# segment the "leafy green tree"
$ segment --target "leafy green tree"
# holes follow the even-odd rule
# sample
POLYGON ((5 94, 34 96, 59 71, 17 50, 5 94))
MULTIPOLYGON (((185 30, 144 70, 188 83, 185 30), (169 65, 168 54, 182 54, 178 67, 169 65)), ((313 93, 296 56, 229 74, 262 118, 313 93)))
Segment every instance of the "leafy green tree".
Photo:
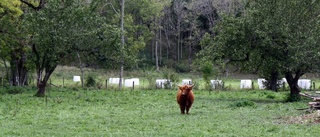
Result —
POLYGON ((91 6, 85 3, 74 0, 67 1, 53 0, 47 0, 45 6, 40 10, 26 14, 26 25, 29 28, 31 36, 31 45, 33 56, 32 60, 35 64, 36 68, 38 89, 36 96, 45 96, 45 88, 51 75, 57 66, 64 58, 72 55, 76 55, 77 52, 82 52, 86 53, 97 52, 96 54, 102 54, 112 39, 117 39, 117 37, 109 36, 104 35, 109 31, 113 32, 113 27, 105 24, 103 18, 93 10, 91 6))
MULTIPOLYGON (((109 20, 106 20, 107 24, 118 26, 119 29, 123 27, 123 38, 119 39, 118 40, 117 44, 121 46, 115 48, 112 58, 108 58, 112 63, 112 67, 115 69, 130 69, 139 67, 138 63, 144 60, 138 57, 142 51, 155 34, 153 34, 154 26, 154 22, 161 12, 161 1, 157 0, 132 0, 128 1, 110 0, 107 1, 103 0, 100 1, 95 1, 98 3, 97 10, 100 11, 102 15, 109 18, 109 20)), ((122 76, 120 70, 120 77, 124 77, 122 76)), ((121 88, 121 85, 118 86, 121 88)))
POLYGON ((10 1, 0 1, 0 56, 3 61, 6 68, 6 76, 11 85, 16 86, 26 85, 28 77, 28 68, 27 57, 30 50, 28 47, 24 38, 25 36, 25 29, 22 25, 21 20, 21 16, 23 13, 21 7, 21 2, 18 0, 14 0, 10 1), (6 66, 6 61, 10 61, 10 66, 6 66))
POLYGON ((281 75, 284 75, 289 85, 291 96, 296 98, 299 94, 300 90, 297 83, 300 77, 306 73, 315 72, 319 69, 320 57, 319 53, 320 49, 318 45, 320 41, 319 35, 320 23, 320 8, 320 1, 288 0, 279 1, 275 0, 259 0, 255 1, 251 1, 244 13, 241 17, 225 16, 215 29, 217 34, 214 38, 214 40, 205 45, 205 50, 200 54, 207 56, 214 60, 219 59, 223 59, 224 62, 232 62, 238 64, 243 69, 260 71, 258 72, 261 74, 276 78, 281 75))
POLYGON ((9 79, 9 69, 7 65, 6 61, 10 59, 10 46, 16 41, 13 37, 16 31, 15 29, 16 27, 15 25, 22 13, 21 9, 20 8, 20 1, 16 0, 12 0, 14 1, 0 1, 0 56, 6 68, 6 74, 9 79))

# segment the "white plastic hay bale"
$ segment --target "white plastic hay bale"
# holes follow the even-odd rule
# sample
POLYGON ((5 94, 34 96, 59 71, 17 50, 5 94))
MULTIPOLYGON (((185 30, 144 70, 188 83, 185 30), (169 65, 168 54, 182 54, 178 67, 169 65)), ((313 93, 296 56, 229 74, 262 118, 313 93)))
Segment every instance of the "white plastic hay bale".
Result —
POLYGON ((82 80, 81 79, 80 76, 73 76, 73 80, 74 82, 78 82, 82 80))
MULTIPOLYGON (((120 78, 109 78, 109 83, 112 84, 119 84, 120 80, 120 78)), ((122 82, 123 84, 123 80, 122 78, 122 82)))
POLYGON ((134 84, 134 86, 139 85, 139 79, 137 78, 133 78, 131 79, 125 79, 124 84, 125 82, 125 87, 133 87, 134 84))
POLYGON ((133 83, 134 84, 132 79, 125 79, 124 82, 125 87, 133 87, 133 83))
POLYGON ((172 86, 172 82, 168 79, 156 79, 156 87, 159 88, 165 88, 165 84, 169 83, 171 88, 172 86))
POLYGON ((286 78, 282 78, 282 83, 288 84, 287 83, 287 82, 286 78))
POLYGON ((267 81, 267 80, 263 78, 259 78, 257 81, 259 89, 266 89, 265 84, 267 81))
POLYGON ((251 89, 252 87, 252 81, 250 80, 241 80, 240 84, 240 88, 243 89, 251 89))
POLYGON ((215 88, 222 87, 223 83, 222 80, 210 80, 210 82, 212 86, 212 88, 217 89, 215 88))
POLYGON ((139 78, 131 78, 134 83, 134 85, 140 85, 140 83, 139 78))
POLYGON ((298 82, 298 86, 302 89, 304 89, 309 90, 311 87, 311 80, 309 79, 299 79, 298 82))
POLYGON ((287 82, 286 78, 282 78, 282 79, 277 81, 277 85, 281 88, 283 87, 283 85, 287 84, 287 82))
POLYGON ((190 79, 183 79, 182 81, 182 85, 187 84, 187 85, 192 84, 192 80, 190 79))

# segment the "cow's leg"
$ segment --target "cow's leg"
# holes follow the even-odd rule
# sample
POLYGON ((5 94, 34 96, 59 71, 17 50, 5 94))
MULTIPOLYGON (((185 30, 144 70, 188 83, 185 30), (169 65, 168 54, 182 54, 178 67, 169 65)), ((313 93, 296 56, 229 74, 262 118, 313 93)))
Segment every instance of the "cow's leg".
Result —
POLYGON ((180 105, 181 114, 185 114, 185 106, 184 105, 180 105))
POLYGON ((186 114, 189 114, 189 109, 191 108, 187 106, 186 109, 186 114))
POLYGON ((192 104, 193 103, 188 103, 186 106, 186 114, 189 114, 189 109, 191 108, 192 104))

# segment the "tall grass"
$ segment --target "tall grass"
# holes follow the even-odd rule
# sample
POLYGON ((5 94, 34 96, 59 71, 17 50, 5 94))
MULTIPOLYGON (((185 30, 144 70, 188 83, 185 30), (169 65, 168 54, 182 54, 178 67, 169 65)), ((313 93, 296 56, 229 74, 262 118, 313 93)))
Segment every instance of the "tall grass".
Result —
POLYGON ((308 100, 292 103, 283 103, 286 93, 254 90, 250 91, 242 91, 212 92, 210 95, 207 91, 196 90, 194 91, 196 98, 189 115, 182 115, 175 100, 176 90, 128 90, 124 91, 102 90, 80 90, 76 91, 66 88, 50 88, 46 98, 41 98, 33 97, 35 89, 30 89, 18 94, 7 94, 1 91, 0 104, 0 117, 1 125, 0 136, 111 136, 128 136, 132 137, 137 136, 196 136, 240 136, 246 137, 255 136, 273 136, 277 137, 286 136, 318 136, 320 131, 318 130, 320 126, 316 124, 311 120, 307 122, 299 121, 303 124, 296 124, 292 121, 292 117, 299 117, 305 115, 305 112, 297 109, 306 107, 308 100))

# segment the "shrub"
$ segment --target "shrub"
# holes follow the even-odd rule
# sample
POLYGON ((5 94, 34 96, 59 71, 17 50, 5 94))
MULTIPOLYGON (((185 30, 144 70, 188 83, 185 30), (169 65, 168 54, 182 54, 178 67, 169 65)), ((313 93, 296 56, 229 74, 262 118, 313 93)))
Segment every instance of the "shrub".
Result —
POLYGON ((95 84, 98 89, 102 89, 103 83, 102 82, 98 82, 95 84))
POLYGON ((171 82, 177 82, 179 78, 177 74, 172 70, 168 69, 164 69, 163 71, 162 69, 162 74, 165 79, 170 79, 171 82))
POLYGON ((3 94, 20 94, 27 91, 27 89, 23 87, 14 86, 10 86, 10 87, 1 88, 0 93, 3 94))
POLYGON ((287 94, 286 102, 296 102, 301 101, 301 96, 298 94, 289 94, 291 93, 287 94))
POLYGON ((147 71, 145 72, 147 81, 148 81, 148 85, 147 89, 152 89, 156 87, 155 84, 155 82, 154 82, 157 77, 159 77, 159 74, 154 72, 156 71, 154 70, 152 71, 147 71))
POLYGON ((96 83, 94 76, 90 75, 86 77, 85 86, 88 87, 93 87, 97 84, 96 83))
POLYGON ((178 63, 174 65, 174 67, 176 71, 181 73, 190 72, 191 70, 191 69, 188 63, 178 63))
POLYGON ((230 105, 231 108, 246 107, 256 107, 256 105, 253 101, 247 100, 239 100, 241 101, 237 101, 231 104, 230 105))

